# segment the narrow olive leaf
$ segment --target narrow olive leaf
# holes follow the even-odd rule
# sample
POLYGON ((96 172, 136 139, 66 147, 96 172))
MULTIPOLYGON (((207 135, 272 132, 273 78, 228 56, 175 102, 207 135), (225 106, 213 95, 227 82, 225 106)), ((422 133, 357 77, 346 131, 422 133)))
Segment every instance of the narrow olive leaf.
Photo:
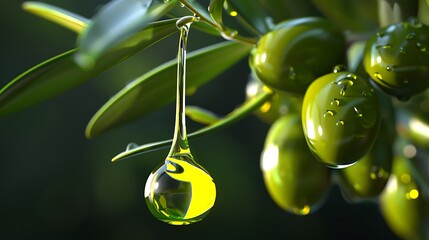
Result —
POLYGON ((71 12, 55 6, 49 4, 38 2, 24 2, 21 7, 26 11, 51 21, 71 30, 77 33, 81 33, 85 28, 89 22, 89 20, 81 16, 71 12))
POLYGON ((75 61, 83 70, 89 70, 95 67, 101 57, 113 49, 117 48, 118 44, 122 43, 126 39, 145 28, 149 23, 161 17, 172 8, 176 1, 170 1, 166 3, 152 5, 152 0, 114 0, 104 6, 78 38, 78 43, 79 49, 75 55, 75 61))
POLYGON ((59 55, 39 64, 20 75, 11 81, 0 90, 0 116, 8 115, 22 110, 60 94, 94 77, 100 73, 110 68, 128 57, 174 33, 177 32, 176 23, 177 19, 170 19, 172 20, 161 21, 149 24, 147 28, 131 37, 121 44, 122 47, 108 53, 99 63, 95 68, 90 71, 84 71, 77 66, 73 60, 73 56, 76 50, 72 50, 59 55))
MULTIPOLYGON (((98 111, 90 121, 86 129, 86 136, 90 138, 107 130, 136 119, 165 105, 174 101, 175 97, 175 93, 176 67, 177 61, 174 59, 150 71, 132 82, 114 96, 103 106, 98 111)), ((231 42, 222 42, 190 53, 188 54, 187 63, 187 89, 191 90, 199 87, 223 72, 248 54, 252 46, 231 42)))
MULTIPOLYGON (((243 103, 240 107, 237 108, 226 116, 211 124, 199 130, 192 133, 188 134, 188 139, 192 140, 201 137, 218 130, 231 125, 242 119, 250 114, 265 103, 268 100, 272 97, 272 92, 261 92, 261 93, 243 103)), ((127 148, 127 150, 113 157, 111 161, 114 162, 128 158, 138 155, 161 149, 170 146, 172 142, 171 138, 170 140, 166 140, 152 143, 146 144, 139 146, 135 146, 132 148, 127 148)))
POLYGON ((211 124, 219 120, 219 118, 217 115, 210 111, 197 106, 186 106, 185 112, 187 117, 196 122, 204 124, 211 124))
POLYGON ((223 9, 223 5, 225 0, 211 0, 209 5, 208 10, 212 19, 223 28, 224 28, 223 20, 222 19, 223 9))

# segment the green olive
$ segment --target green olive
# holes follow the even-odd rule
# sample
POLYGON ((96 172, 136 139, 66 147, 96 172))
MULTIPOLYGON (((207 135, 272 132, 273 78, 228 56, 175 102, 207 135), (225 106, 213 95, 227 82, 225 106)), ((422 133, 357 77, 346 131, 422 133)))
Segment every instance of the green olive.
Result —
POLYGON ((321 206, 327 195, 331 186, 330 175, 330 169, 321 164, 317 161, 309 150, 301 127, 301 120, 299 116, 291 114, 280 118, 272 125, 266 138, 263 152, 261 156, 261 167, 265 184, 269 194, 276 204, 286 211, 299 215, 306 215, 315 211, 321 206))
POLYGON ((417 183, 406 161, 411 161, 403 156, 399 156, 394 159, 392 172, 385 190, 380 198, 380 202, 381 212, 390 229, 401 238, 406 239, 420 239, 424 240, 429 239, 429 196, 420 187, 417 183))
MULTIPOLYGON (((284 93, 278 92, 274 92, 272 97, 266 102, 258 109, 254 113, 258 118, 267 123, 270 124, 274 123, 278 118, 287 114, 300 114, 302 106, 302 98, 298 98, 284 93)), ((264 85, 254 74, 250 74, 249 80, 246 86, 246 98, 250 99, 254 97, 260 93, 264 91, 264 85)))
POLYGON ((329 21, 320 18, 312 17, 284 21, 279 24, 270 32, 264 35, 252 51, 249 61, 251 68, 263 83, 275 90, 301 95, 303 95, 312 81, 318 77, 331 71, 334 66, 343 63, 345 58, 345 40, 342 32, 334 27, 329 21))
POLYGON ((429 149, 429 91, 425 92, 427 93, 417 95, 405 103, 399 103, 396 109, 396 128, 399 135, 412 141, 417 145, 421 147, 429 149))
POLYGON ((409 21, 391 25, 381 30, 375 35, 369 39, 365 50, 364 61, 365 70, 377 85, 386 92, 401 99, 405 100, 418 93, 423 91, 429 87, 429 48, 429 27, 419 22, 415 19, 410 19, 409 21))
POLYGON ((332 168, 343 168, 353 164, 369 152, 375 141, 380 123, 380 111, 379 100, 370 85, 363 79, 350 72, 338 72, 325 75, 315 80, 309 87, 304 97, 302 112, 302 122, 307 142, 310 148, 319 161, 332 168))
POLYGON ((368 154, 367 154, 355 164, 347 168, 341 169, 338 172, 338 183, 341 189, 342 194, 347 201, 353 203, 365 200, 373 199, 378 196, 383 190, 390 175, 393 155, 389 134, 386 130, 386 126, 383 121, 376 142, 368 154))

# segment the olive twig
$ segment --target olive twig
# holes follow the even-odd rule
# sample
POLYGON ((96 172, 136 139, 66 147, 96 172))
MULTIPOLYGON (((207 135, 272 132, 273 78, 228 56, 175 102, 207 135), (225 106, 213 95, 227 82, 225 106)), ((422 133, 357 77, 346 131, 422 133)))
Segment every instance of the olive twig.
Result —
MULTIPOLYGON (((245 117, 260 107, 268 100, 273 96, 273 92, 268 89, 267 90, 258 95, 244 103, 238 108, 237 108, 223 118, 220 119, 212 124, 192 133, 188 134, 188 139, 192 139, 203 136, 227 126, 228 126, 236 122, 245 117)), ((113 157, 111 161, 114 162, 128 158, 137 155, 145 153, 167 147, 171 145, 172 141, 171 139, 158 142, 146 144, 136 147, 130 150, 127 150, 113 157)))
POLYGON ((257 40, 253 38, 249 38, 238 35, 236 32, 229 32, 224 29, 218 24, 214 22, 207 18, 185 0, 179 0, 179 1, 182 5, 186 7, 198 17, 200 21, 202 21, 206 23, 214 28, 219 31, 224 38, 228 40, 234 41, 240 43, 254 45, 257 43, 257 40))

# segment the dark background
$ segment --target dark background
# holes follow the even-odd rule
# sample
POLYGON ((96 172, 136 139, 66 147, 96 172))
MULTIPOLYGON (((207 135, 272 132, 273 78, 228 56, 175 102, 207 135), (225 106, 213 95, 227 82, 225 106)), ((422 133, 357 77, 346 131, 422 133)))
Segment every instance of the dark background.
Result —
MULTIPOLYGON (((265 136, 269 126, 252 116, 235 125, 190 143, 197 160, 210 172, 217 184, 217 201, 210 214, 201 222, 188 226, 180 227, 167 225, 153 218, 146 207, 143 196, 144 185, 151 170, 166 157, 168 149, 152 153, 114 164, 110 162, 111 157, 124 150, 129 142, 145 143, 171 138, 173 130, 174 106, 170 105, 143 119, 90 140, 85 139, 84 132, 86 124, 99 107, 127 83, 151 68, 176 56, 178 34, 154 48, 148 49, 133 57, 127 62, 81 86, 51 100, 14 115, 0 118, 0 215, 2 219, 0 227, 0 239, 168 239, 243 239, 248 237, 286 239, 396 239, 386 226, 376 203, 349 204, 344 201, 337 187, 333 187, 325 204, 318 212, 302 218, 285 212, 275 205, 266 192, 259 165, 259 159, 265 136)), ((11 0, 0 3, 0 87, 27 69, 42 61, 74 47, 76 39, 75 33, 20 10, 22 1, 11 0)), ((221 114, 226 114, 243 101, 248 72, 247 59, 243 61, 201 89, 193 96, 188 98, 188 103, 202 106, 221 114)), ((106 1, 61 0, 45 1, 90 18, 106 1)), ((195 49, 222 40, 192 30, 188 47, 195 49)), ((193 131, 202 126, 189 123, 188 132, 193 131)))

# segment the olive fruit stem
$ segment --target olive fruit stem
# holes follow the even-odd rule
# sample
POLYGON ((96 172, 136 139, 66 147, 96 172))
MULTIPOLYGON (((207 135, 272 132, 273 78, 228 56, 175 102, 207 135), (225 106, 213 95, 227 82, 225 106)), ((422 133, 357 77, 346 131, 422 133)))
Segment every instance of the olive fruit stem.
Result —
POLYGON ((419 0, 418 13, 418 20, 424 24, 429 26, 429 1, 427 0, 419 0))
POLYGON ((417 12, 417 0, 378 0, 378 13, 379 25, 381 28, 386 27, 389 25, 399 23, 403 21, 412 16, 416 16, 417 12))
POLYGON ((200 21, 202 21, 206 23, 214 28, 219 31, 224 38, 228 40, 234 41, 239 43, 246 44, 254 45, 257 43, 257 39, 244 37, 237 34, 233 34, 224 30, 221 26, 208 19, 190 4, 185 0, 179 0, 179 1, 182 5, 186 7, 198 17, 200 21))
MULTIPOLYGON (((273 92, 268 89, 253 98, 247 101, 224 117, 212 124, 202 128, 192 133, 188 134, 188 139, 194 139, 208 134, 225 127, 229 126, 247 116, 252 113, 258 108, 260 107, 273 96, 273 92)), ((145 144, 137 147, 130 150, 125 151, 113 157, 111 161, 114 162, 132 157, 141 154, 153 151, 170 146, 172 143, 172 139, 151 143, 145 144)))

